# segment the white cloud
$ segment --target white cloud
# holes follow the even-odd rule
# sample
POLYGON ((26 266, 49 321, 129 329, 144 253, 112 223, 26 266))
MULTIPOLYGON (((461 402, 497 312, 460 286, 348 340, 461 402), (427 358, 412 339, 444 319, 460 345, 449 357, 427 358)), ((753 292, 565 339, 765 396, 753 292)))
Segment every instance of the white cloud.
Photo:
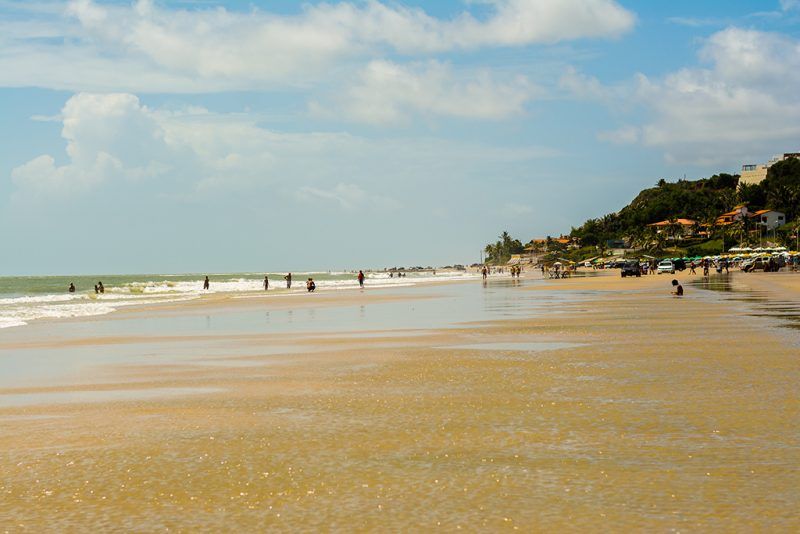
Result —
MULTIPOLYGON (((361 73, 357 81, 339 99, 337 111, 342 111, 349 117, 355 120, 372 123, 387 123, 401 120, 413 113, 477 119, 499 119, 522 113, 525 103, 541 91, 522 76, 504 83, 493 80, 488 72, 478 72, 468 76, 457 74, 447 65, 434 61, 406 66, 386 61, 372 61, 361 73)), ((312 107, 312 112, 331 108, 317 104, 312 107)))
POLYGON ((138 179, 160 175, 169 168, 165 133, 155 115, 140 103, 136 96, 128 94, 97 95, 82 93, 69 99, 62 111, 62 137, 67 141, 66 150, 70 163, 58 167, 52 155, 42 155, 12 170, 12 179, 21 189, 34 190, 39 194, 63 194, 68 191, 76 191, 95 186, 111 178, 138 179))
POLYGON ((186 10, 163 8, 148 0, 140 0, 131 5, 100 4, 87 0, 73 0, 60 12, 42 8, 36 18, 9 17, 0 28, 0 86, 34 86, 71 90, 158 92, 203 92, 242 89, 256 89, 280 85, 308 85, 330 75, 330 67, 352 59, 380 57, 389 51, 410 55, 501 46, 521 46, 584 38, 616 37, 632 28, 635 16, 612 0, 490 0, 490 16, 480 20, 468 12, 447 20, 432 17, 421 9, 375 1, 309 4, 297 15, 279 15, 255 9, 244 13, 215 7, 186 10))
MULTIPOLYGON (((677 164, 724 165, 734 167, 785 149, 796 149, 800 138, 800 41, 785 35, 731 27, 713 34, 704 43, 699 53, 700 60, 709 63, 708 67, 683 68, 658 79, 638 74, 635 90, 618 96, 643 106, 649 118, 640 125, 628 125, 612 132, 601 132, 597 137, 612 142, 636 142, 663 150, 667 161, 677 164)), ((599 88, 594 93, 602 93, 605 89, 599 88)))
POLYGON ((422 137, 370 139, 337 132, 281 133, 259 126, 257 117, 240 114, 216 114, 202 108, 154 109, 143 104, 136 95, 124 93, 99 94, 79 93, 68 99, 61 112, 62 134, 66 147, 66 158, 60 163, 57 155, 43 154, 14 168, 11 173, 17 201, 55 199, 60 201, 75 195, 125 194, 167 197, 185 201, 239 191, 267 196, 278 195, 291 200, 329 200, 348 210, 394 210, 402 206, 394 194, 398 191, 411 194, 410 182, 430 187, 435 180, 479 176, 509 168, 526 168, 529 161, 555 155, 552 150, 540 147, 493 147, 422 137))
POLYGON ((596 77, 590 76, 580 72, 572 66, 568 66, 558 81, 559 88, 567 92, 570 96, 581 99, 594 100, 606 100, 614 95, 614 90, 610 87, 601 83, 596 77))

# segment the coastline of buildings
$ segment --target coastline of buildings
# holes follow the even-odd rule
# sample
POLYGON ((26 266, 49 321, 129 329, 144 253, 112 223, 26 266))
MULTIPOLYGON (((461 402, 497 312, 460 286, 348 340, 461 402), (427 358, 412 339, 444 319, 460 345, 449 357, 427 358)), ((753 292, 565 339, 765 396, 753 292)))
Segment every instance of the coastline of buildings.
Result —
MULTIPOLYGON (((695 220, 683 218, 654 222, 645 226, 654 229, 656 235, 666 233, 666 239, 675 242, 687 239, 710 238, 713 230, 709 226, 720 228, 732 225, 744 220, 750 225, 750 232, 766 230, 768 232, 786 224, 786 217, 783 212, 765 209, 750 212, 746 205, 739 205, 732 210, 718 216, 713 225, 704 225, 695 220)), ((522 253, 512 255, 506 265, 515 265, 524 263, 538 264, 546 254, 558 251, 570 251, 580 249, 581 245, 578 238, 561 235, 556 238, 533 238, 525 247, 522 253)), ((612 239, 605 243, 605 256, 622 256, 635 250, 627 239, 612 239)))

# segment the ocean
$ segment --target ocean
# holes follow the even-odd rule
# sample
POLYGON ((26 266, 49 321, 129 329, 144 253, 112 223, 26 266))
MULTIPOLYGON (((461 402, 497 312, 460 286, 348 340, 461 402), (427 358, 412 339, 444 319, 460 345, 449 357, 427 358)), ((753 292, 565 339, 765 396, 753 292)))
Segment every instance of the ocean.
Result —
MULTIPOLYGON (((263 292, 263 281, 265 274, 269 275, 270 291, 287 292, 284 277, 286 273, 226 273, 222 274, 209 274, 210 287, 208 291, 203 290, 204 274, 89 275, 85 276, 32 276, 0 277, 0 328, 18 327, 42 319, 94 316, 111 313, 122 307, 197 299, 208 293, 263 292), (101 281, 106 289, 104 294, 95 294, 94 286, 101 281), (69 283, 75 283, 76 293, 68 293, 69 283)), ((477 277, 475 273, 463 271, 439 271, 434 275, 431 271, 408 272, 401 278, 382 272, 365 272, 367 288, 384 288, 409 286, 427 282, 454 280, 477 277)), ((357 272, 294 272, 291 292, 304 292, 306 278, 313 277, 318 291, 358 289, 357 272)))

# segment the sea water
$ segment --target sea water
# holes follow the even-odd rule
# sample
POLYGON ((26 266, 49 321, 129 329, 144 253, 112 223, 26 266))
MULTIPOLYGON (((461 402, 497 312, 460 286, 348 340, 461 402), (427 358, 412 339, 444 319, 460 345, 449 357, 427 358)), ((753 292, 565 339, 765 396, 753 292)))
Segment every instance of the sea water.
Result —
MULTIPOLYGON (((108 314, 122 307, 191 300, 209 293, 246 293, 263 292, 263 282, 265 274, 269 276, 271 291, 287 291, 284 279, 285 273, 234 273, 209 275, 211 289, 203 290, 204 275, 192 274, 108 275, 74 276, 0 277, 0 328, 23 326, 38 319, 53 318, 84 317, 108 314), (96 295, 94 287, 99 282, 103 282, 105 293, 96 295), (76 286, 76 293, 67 292, 70 282, 76 286)), ((390 276, 388 272, 366 272, 366 284, 371 288, 385 288, 407 286, 428 282, 476 278, 477 274, 464 271, 441 271, 434 275, 431 271, 410 272, 403 277, 390 276)), ((295 272, 291 291, 304 292, 306 278, 314 278, 318 291, 356 289, 358 285, 356 272, 295 272)))

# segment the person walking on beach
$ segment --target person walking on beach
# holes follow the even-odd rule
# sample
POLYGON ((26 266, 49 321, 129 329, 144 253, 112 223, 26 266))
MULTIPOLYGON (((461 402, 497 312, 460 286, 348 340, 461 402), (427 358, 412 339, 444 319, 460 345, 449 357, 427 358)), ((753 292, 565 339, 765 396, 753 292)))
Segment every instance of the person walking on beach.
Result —
POLYGON ((284 278, 286 281, 286 285, 287 289, 290 289, 291 287, 292 279, 292 275, 290 271, 284 278))
POLYGON ((709 262, 708 260, 704 260, 703 265, 703 275, 704 277, 708 277, 709 275, 709 262))
POLYGON ((313 278, 308 278, 307 285, 307 291, 310 292, 314 292, 316 287, 315 283, 313 280, 313 278))
POLYGON ((269 284, 268 275, 265 275, 264 280, 264 289, 266 292, 269 288, 269 284))
POLYGON ((101 281, 99 281, 97 286, 100 294, 104 294, 104 287, 101 281))
POLYGON ((362 270, 360 270, 358 274, 358 282, 361 288, 363 289, 365 276, 362 270))
POLYGON ((488 270, 486 266, 484 265, 482 269, 482 276, 483 280, 486 280, 488 275, 488 270))
POLYGON ((76 289, 74 283, 71 282, 69 285, 68 290, 69 293, 75 293, 76 289))
POLYGON ((203 287, 204 290, 209 290, 210 286, 209 276, 205 276, 203 287))
POLYGON ((671 283, 675 290, 671 292, 672 295, 679 296, 683 296, 684 292, 682 287, 679 282, 675 279, 673 279, 671 283))

